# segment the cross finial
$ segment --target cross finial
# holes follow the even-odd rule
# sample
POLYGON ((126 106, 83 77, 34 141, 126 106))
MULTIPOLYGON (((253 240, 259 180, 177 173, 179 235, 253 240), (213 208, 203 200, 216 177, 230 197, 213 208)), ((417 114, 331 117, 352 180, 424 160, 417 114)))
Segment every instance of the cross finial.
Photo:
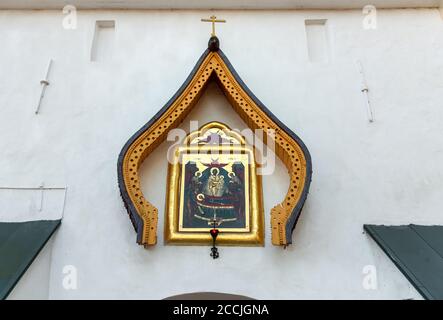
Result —
POLYGON ((224 23, 227 21, 225 20, 217 19, 216 16, 212 15, 209 19, 201 19, 202 22, 211 22, 212 24, 212 31, 211 36, 213 37, 217 36, 215 34, 215 23, 224 23))

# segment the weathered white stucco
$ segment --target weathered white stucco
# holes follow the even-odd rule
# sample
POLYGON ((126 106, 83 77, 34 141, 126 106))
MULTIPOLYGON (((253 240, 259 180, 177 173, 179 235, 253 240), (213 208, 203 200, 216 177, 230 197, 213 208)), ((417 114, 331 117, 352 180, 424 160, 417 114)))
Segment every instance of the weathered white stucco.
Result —
MULTIPOLYGON (((210 260, 208 247, 184 247, 164 246, 162 237, 166 174, 165 144, 146 160, 143 170, 143 192, 160 210, 158 246, 147 250, 135 244, 135 235, 120 198, 116 173, 117 156, 125 141, 156 113, 181 85, 204 50, 209 36, 209 26, 198 21, 212 13, 208 11, 79 11, 76 31, 62 29, 62 11, 0 11, 0 186, 39 186, 43 180, 47 186, 68 186, 63 223, 53 238, 48 293, 50 299, 107 298, 162 298, 186 292, 213 291, 239 294, 257 298, 299 298, 404 299, 421 297, 361 228, 364 223, 391 224, 442 224, 443 150, 443 81, 443 22, 437 9, 410 9, 406 10, 378 10, 377 30, 364 30, 362 11, 216 11, 229 22, 217 27, 222 49, 246 83, 268 108, 303 139, 311 152, 314 171, 310 194, 293 238, 294 244, 286 250, 270 245, 269 209, 283 198, 288 183, 284 167, 279 162, 275 175, 264 177, 264 200, 266 219, 266 246, 262 248, 220 248, 221 259, 210 260), (307 52, 305 19, 326 19, 328 62, 311 63, 307 52), (91 63, 90 53, 96 20, 115 20, 113 44, 103 58, 91 63), (368 123, 356 59, 363 63, 375 117, 375 123, 368 123), (34 115, 41 84, 49 57, 54 60, 40 114, 34 115), (362 286, 365 265, 375 265, 378 278, 378 289, 369 291, 362 286), (78 289, 63 289, 63 267, 74 265, 78 273, 78 289)), ((189 119, 222 121, 238 128, 245 127, 216 87, 211 86, 189 119)), ((5 205, 0 210, 1 220, 10 220, 20 214, 5 205)), ((61 210, 62 197, 52 197, 51 208, 61 210)))

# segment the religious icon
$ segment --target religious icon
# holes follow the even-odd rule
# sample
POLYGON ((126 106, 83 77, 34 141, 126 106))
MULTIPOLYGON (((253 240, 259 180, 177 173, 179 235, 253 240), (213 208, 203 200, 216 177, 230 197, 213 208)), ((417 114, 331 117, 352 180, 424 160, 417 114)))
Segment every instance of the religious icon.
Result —
POLYGON ((175 152, 175 163, 169 166, 169 187, 167 199, 167 211, 166 242, 171 243, 209 243, 211 239, 209 231, 215 228, 221 233, 217 239, 220 244, 233 243, 262 244, 263 238, 262 222, 261 187, 259 178, 256 174, 256 166, 254 158, 253 149, 247 146, 243 137, 226 126, 220 123, 212 122, 196 132, 192 132, 185 140, 182 146, 178 147, 175 152))
POLYGON ((185 157, 193 159, 182 166, 183 170, 183 206, 181 209, 183 212, 183 221, 181 230, 208 228, 214 224, 221 229, 228 229, 233 228, 246 230, 248 220, 245 210, 248 209, 247 202, 249 190, 248 191, 249 184, 245 183, 245 173, 247 178, 248 169, 247 171, 241 160, 247 161, 246 157, 240 155, 240 157, 225 157, 226 161, 220 162, 219 159, 212 160, 210 163, 206 163, 198 157, 185 157))

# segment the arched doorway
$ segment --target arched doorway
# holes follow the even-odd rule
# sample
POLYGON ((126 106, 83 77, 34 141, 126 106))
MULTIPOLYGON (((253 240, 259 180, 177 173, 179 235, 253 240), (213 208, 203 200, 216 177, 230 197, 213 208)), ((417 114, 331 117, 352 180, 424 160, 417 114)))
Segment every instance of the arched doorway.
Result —
POLYGON ((254 299, 246 296, 233 294, 213 292, 196 292, 192 293, 188 293, 171 296, 164 299, 165 300, 254 300, 254 299))

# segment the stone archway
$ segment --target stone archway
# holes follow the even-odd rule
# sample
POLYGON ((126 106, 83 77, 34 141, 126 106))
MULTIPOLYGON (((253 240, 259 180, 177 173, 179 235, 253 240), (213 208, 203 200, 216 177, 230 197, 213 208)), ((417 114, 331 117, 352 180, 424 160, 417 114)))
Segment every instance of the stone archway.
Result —
POLYGON ((188 293, 171 296, 163 299, 164 300, 254 300, 253 298, 241 295, 225 293, 211 292, 195 292, 191 293, 188 293))

